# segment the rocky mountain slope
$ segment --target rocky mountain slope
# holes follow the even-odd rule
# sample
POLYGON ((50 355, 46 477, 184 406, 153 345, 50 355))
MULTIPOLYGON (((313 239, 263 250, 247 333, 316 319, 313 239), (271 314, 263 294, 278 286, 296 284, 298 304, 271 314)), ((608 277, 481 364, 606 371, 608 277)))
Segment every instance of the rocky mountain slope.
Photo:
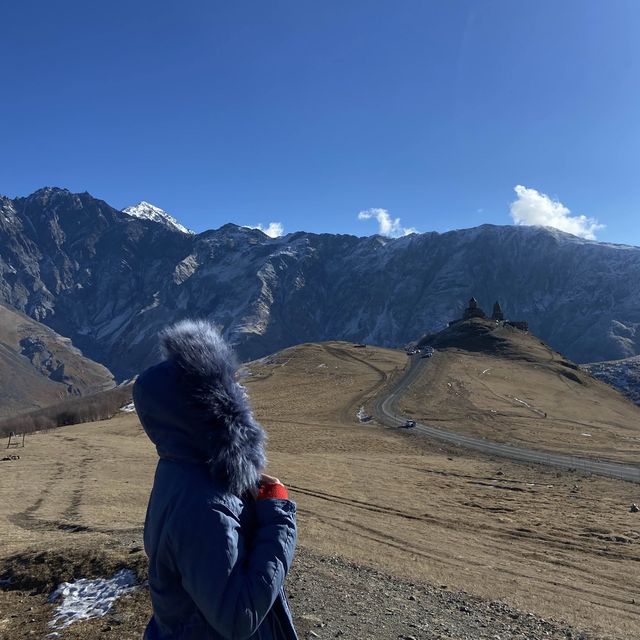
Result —
POLYGON ((0 304, 0 417, 6 416, 55 403, 70 397, 92 393, 113 387, 115 383, 112 375, 105 367, 84 357, 81 352, 72 345, 70 340, 59 335, 51 329, 15 310, 0 304))
POLYGON ((600 380, 609 384, 617 389, 635 403, 640 406, 640 357, 639 356, 607 362, 588 363, 581 368, 586 370, 593 376, 600 380))
POLYGON ((486 308, 499 298, 507 317, 528 320, 533 332, 578 363, 627 357, 640 353, 640 248, 590 242, 547 228, 484 225, 480 227, 444 233, 417 234, 397 239, 297 232, 280 238, 270 238, 260 231, 228 224, 216 230, 192 235, 151 220, 128 215, 87 194, 46 187, 25 198, 0 198, 0 299, 71 338, 90 357, 103 363, 120 378, 127 378, 156 359, 155 333, 167 323, 185 316, 213 318, 236 345, 242 358, 255 358, 293 344, 337 338, 393 346, 402 345, 428 332, 441 329, 475 295, 486 308))

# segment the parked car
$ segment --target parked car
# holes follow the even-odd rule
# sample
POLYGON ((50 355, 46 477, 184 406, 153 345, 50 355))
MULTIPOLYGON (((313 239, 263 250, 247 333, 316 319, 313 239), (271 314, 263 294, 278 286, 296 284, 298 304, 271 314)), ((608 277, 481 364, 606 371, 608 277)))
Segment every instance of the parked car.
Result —
POLYGON ((410 420, 406 420, 403 426, 403 428, 412 428, 416 426, 416 422, 414 420, 408 419, 410 420))

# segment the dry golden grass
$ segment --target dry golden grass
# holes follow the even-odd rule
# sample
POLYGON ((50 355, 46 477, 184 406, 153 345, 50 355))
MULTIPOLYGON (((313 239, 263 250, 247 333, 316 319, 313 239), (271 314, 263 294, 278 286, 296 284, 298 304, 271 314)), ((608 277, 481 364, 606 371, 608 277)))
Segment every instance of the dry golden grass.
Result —
MULTIPOLYGON (((403 369, 407 357, 401 352, 373 348, 359 349, 344 343, 298 346, 252 365, 247 383, 256 411, 269 433, 269 470, 286 482, 299 506, 300 545, 321 554, 337 554, 358 563, 370 565, 397 576, 470 591, 487 598, 503 600, 518 607, 614 637, 633 638, 640 633, 638 594, 640 590, 640 517, 628 511, 629 503, 638 500, 638 486, 484 458, 462 450, 446 450, 417 434, 356 422, 356 409, 403 369)), ((0 526, 3 558, 28 548, 127 548, 139 543, 157 456, 133 415, 123 415, 108 421, 74 426, 30 436, 18 462, 0 462, 0 526)))
POLYGON ((411 387, 400 402, 399 408, 416 419, 450 430, 486 438, 493 441, 518 444, 537 449, 636 464, 640 458, 640 408, 611 387, 593 378, 573 365, 534 336, 509 327, 493 328, 489 334, 473 335, 475 331, 489 328, 491 323, 476 321, 447 339, 446 331, 439 340, 444 344, 426 364, 424 375, 411 387))

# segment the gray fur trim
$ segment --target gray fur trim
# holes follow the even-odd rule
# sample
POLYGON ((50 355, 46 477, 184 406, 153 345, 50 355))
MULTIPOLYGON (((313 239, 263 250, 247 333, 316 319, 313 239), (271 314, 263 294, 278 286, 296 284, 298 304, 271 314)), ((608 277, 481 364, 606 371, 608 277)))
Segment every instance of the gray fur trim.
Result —
POLYGON ((195 417, 205 430, 210 457, 208 462, 212 475, 224 483, 231 492, 239 496, 257 485, 262 471, 266 465, 264 446, 266 434, 253 415, 245 389, 236 380, 238 365, 233 352, 212 323, 201 320, 183 320, 164 330, 160 336, 165 358, 179 368, 185 391, 190 398, 195 417))

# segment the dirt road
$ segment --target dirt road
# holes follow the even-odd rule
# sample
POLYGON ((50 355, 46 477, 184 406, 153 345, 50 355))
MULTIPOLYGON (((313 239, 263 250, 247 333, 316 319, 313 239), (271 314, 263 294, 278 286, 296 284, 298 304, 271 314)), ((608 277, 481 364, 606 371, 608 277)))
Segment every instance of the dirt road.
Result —
MULTIPOLYGON (((422 423, 417 423, 413 430, 441 441, 513 460, 546 465, 562 469, 579 471, 632 482, 640 483, 640 467, 619 464, 615 462, 595 460, 583 457, 569 456, 546 451, 530 449, 474 437, 422 423)), ((431 360, 414 356, 406 372, 390 392, 382 394, 371 403, 372 412, 382 423, 392 427, 402 427, 410 416, 402 415, 396 407, 405 393, 417 380, 430 375, 429 364, 431 360)))

